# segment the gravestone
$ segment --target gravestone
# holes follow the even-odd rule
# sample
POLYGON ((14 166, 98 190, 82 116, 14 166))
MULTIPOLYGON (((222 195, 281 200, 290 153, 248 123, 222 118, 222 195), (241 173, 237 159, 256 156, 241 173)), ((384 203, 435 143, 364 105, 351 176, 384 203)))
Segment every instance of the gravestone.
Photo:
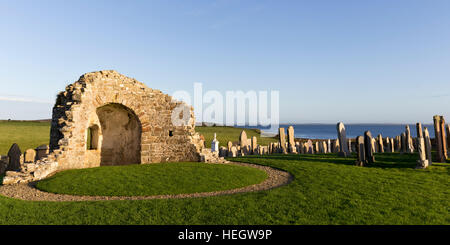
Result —
POLYGON ((337 125, 338 138, 340 143, 339 154, 341 156, 346 157, 350 156, 350 154, 347 143, 346 132, 344 124, 341 122, 340 121, 337 125))
POLYGON ((327 147, 327 143, 324 141, 320 142, 322 143, 323 153, 327 153, 328 151, 327 147))
POLYGON ((443 117, 444 116, 440 116, 436 115, 437 116, 434 116, 435 138, 437 151, 437 155, 436 160, 439 162, 445 162, 448 157, 447 152, 447 143, 445 131, 445 121, 443 117))
POLYGON ((407 145, 406 134, 404 131, 401 135, 401 151, 402 153, 406 153, 407 151, 407 145))
POLYGON ((241 150, 244 154, 248 154, 248 147, 247 149, 248 142, 247 135, 245 131, 243 130, 240 135, 239 139, 239 143, 241 150))
POLYGON ((378 147, 379 151, 377 152, 384 153, 384 149, 383 138, 381 134, 378 135, 378 141, 377 139, 378 143, 378 147))
POLYGON ((332 152, 335 153, 339 153, 340 148, 340 144, 339 139, 336 139, 332 141, 332 152))
POLYGON ((419 153, 419 161, 418 159, 416 168, 422 168, 420 169, 427 168, 429 163, 427 159, 427 148, 426 146, 421 123, 417 123, 416 125, 417 135, 417 150, 419 153))
POLYGON ((425 145, 426 154, 426 158, 428 161, 428 165, 432 165, 432 147, 431 140, 428 129, 429 128, 425 127, 423 132, 425 145))
POLYGON ((38 146, 35 150, 36 150, 36 160, 39 160, 43 158, 48 156, 49 154, 49 146, 47 145, 40 145, 42 146, 38 146))
POLYGON ((428 161, 426 156, 426 152, 424 139, 423 137, 419 137, 418 139, 417 137, 418 143, 418 147, 419 159, 416 168, 420 169, 424 169, 428 167, 428 161))
POLYGON ((406 152, 409 153, 413 153, 414 151, 412 139, 410 131, 410 129, 409 125, 406 125, 406 132, 405 130, 406 136, 405 135, 406 139, 406 152))
POLYGON ((219 157, 226 157, 228 155, 228 151, 226 147, 222 146, 219 148, 219 157))
POLYGON ((446 129, 447 129, 446 134, 448 142, 447 143, 447 147, 449 147, 450 149, 450 124, 447 124, 446 129))
POLYGON ((378 153, 379 151, 379 144, 377 142, 376 138, 372 138, 372 146, 374 149, 374 153, 378 153))
POLYGON ((397 152, 401 152, 402 146, 401 137, 399 134, 397 137, 396 135, 396 140, 395 151, 397 152))
POLYGON ((309 154, 313 154, 315 153, 314 150, 312 141, 309 139, 306 143, 306 152, 309 154))
POLYGON ((6 171, 20 171, 21 167, 21 161, 22 153, 18 145, 14 143, 9 150, 7 155, 9 159, 9 161, 6 171))
POLYGON ((366 131, 364 134, 365 155, 365 156, 367 164, 368 163, 374 163, 375 161, 374 151, 372 134, 371 133, 370 131, 366 131))
POLYGON ((256 152, 258 146, 257 141, 257 137, 255 136, 253 136, 251 140, 251 143, 252 153, 255 154, 255 150, 256 152))
POLYGON ((5 174, 7 167, 9 163, 9 159, 8 156, 4 156, 0 155, 0 176, 4 174, 5 174))
POLYGON ((293 126, 289 126, 287 132, 288 132, 287 137, 288 135, 288 145, 289 153, 296 153, 295 141, 294 128, 293 126))
POLYGON ((212 142, 211 143, 211 152, 218 152, 219 150, 219 141, 217 141, 216 137, 216 133, 214 133, 214 138, 212 142))
POLYGON ((348 147, 349 153, 352 153, 352 140, 350 139, 348 139, 348 147))
POLYGON ((359 166, 364 166, 366 162, 365 147, 364 142, 365 140, 363 136, 358 136, 356 139, 356 143, 357 147, 356 148, 357 156, 357 160, 356 165, 359 166))
POLYGON ((327 141, 327 148, 328 152, 326 153, 332 153, 332 150, 331 141, 329 138, 327 141))
POLYGON ((238 151, 236 146, 232 146, 231 148, 231 152, 230 150, 229 155, 231 155, 231 157, 237 157, 237 155, 238 151))
POLYGON ((285 129, 283 128, 279 128, 279 137, 280 149, 280 153, 286 154, 287 153, 286 146, 286 142, 285 129))
POLYGON ((229 153, 231 150, 231 146, 232 148, 233 144, 231 141, 228 141, 227 145, 227 149, 229 153))
POLYGON ((25 151, 24 162, 27 163, 31 163, 35 161, 36 157, 36 151, 33 149, 29 149, 25 151))
POLYGON ((385 152, 389 152, 388 153, 392 152, 391 149, 391 141, 389 137, 386 137, 385 152))

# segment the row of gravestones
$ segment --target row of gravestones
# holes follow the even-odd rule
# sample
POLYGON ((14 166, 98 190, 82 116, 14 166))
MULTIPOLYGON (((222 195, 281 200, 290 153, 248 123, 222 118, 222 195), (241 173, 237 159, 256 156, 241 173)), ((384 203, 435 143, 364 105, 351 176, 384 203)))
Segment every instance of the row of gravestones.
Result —
MULTIPOLYGON (((393 139, 387 138, 385 142, 380 134, 375 141, 372 137, 370 131, 366 131, 364 136, 360 136, 356 138, 358 161, 355 163, 360 166, 363 166, 368 163, 373 163, 375 160, 372 154, 377 151, 382 153, 385 152, 418 153, 419 158, 417 162, 416 168, 424 169, 431 165, 433 161, 432 152, 433 147, 431 138, 427 127, 422 128, 422 123, 417 123, 416 126, 417 134, 416 138, 411 137, 410 129, 408 125, 405 128, 405 132, 393 139), (386 146, 382 143, 386 142, 386 146)), ((434 138, 436 153, 435 161, 439 162, 446 162, 448 158, 448 147, 450 144, 450 125, 446 125, 443 116, 434 116, 433 121, 434 121, 435 139, 434 138)))
POLYGON ((0 175, 4 175, 8 171, 14 171, 18 172, 25 168, 31 168, 36 161, 45 157, 49 154, 49 145, 42 145, 34 149, 29 149, 24 152, 22 152, 19 146, 14 143, 10 148, 6 156, 0 156, 0 175))
MULTIPOLYGON (((235 157, 249 155, 261 155, 278 153, 287 154, 289 153, 294 154, 304 154, 327 153, 336 153, 340 152, 340 143, 339 139, 333 140, 308 140, 305 142, 296 141, 294 135, 294 126, 289 126, 287 130, 287 136, 284 128, 279 128, 278 137, 278 142, 272 142, 265 146, 258 145, 257 141, 257 137, 254 136, 249 139, 245 131, 242 131, 239 137, 239 141, 235 143, 230 141, 227 143, 227 147, 221 147, 218 149, 220 157, 235 157)), ((211 151, 216 151, 217 141, 213 140, 211 151)), ((350 145, 351 140, 347 141, 350 145)))
MULTIPOLYGON (((417 138, 412 138, 409 126, 405 126, 405 132, 394 138, 383 138, 381 134, 374 138, 370 131, 366 131, 364 136, 360 136, 353 140, 346 138, 346 130, 343 122, 337 124, 337 140, 308 140, 304 142, 295 141, 293 126, 289 126, 287 132, 287 141, 284 128, 279 128, 278 137, 279 141, 265 146, 261 146, 257 144, 257 139, 254 135, 251 139, 248 139, 245 131, 241 132, 238 144, 233 144, 230 140, 226 147, 221 147, 219 151, 219 156, 224 156, 233 157, 249 155, 258 155, 278 153, 289 154, 287 153, 300 154, 329 153, 337 153, 341 156, 345 157, 349 157, 352 152, 357 152, 357 165, 361 166, 375 162, 374 153, 394 152, 409 153, 414 153, 416 150, 419 154, 419 159, 417 164, 417 168, 425 168, 432 164, 432 142, 427 128, 422 129, 422 125, 418 122, 416 126, 417 132, 417 138), (347 142, 341 144, 340 142, 347 142)), ((448 157, 447 148, 450 143, 450 137, 446 138, 446 132, 450 136, 450 126, 445 124, 444 116, 434 116, 435 142, 437 152, 436 158, 438 162, 445 162, 448 157)))

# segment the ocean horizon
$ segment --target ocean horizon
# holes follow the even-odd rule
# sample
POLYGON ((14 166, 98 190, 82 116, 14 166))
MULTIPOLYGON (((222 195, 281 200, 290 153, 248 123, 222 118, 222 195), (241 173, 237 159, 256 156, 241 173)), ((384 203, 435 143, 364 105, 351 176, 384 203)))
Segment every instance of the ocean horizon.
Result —
MULTIPOLYGON (((389 137, 391 138, 400 135, 406 130, 406 125, 409 125, 412 137, 417 137, 416 124, 378 124, 362 123, 360 124, 345 124, 347 138, 355 138, 364 134, 365 131, 370 131, 374 137, 378 136, 380 134, 384 137, 389 137)), ((286 131, 289 126, 294 126, 294 134, 296 138, 323 139, 337 139, 337 133, 336 124, 329 124, 313 123, 311 124, 280 124, 279 127, 283 127, 286 131)), ((274 135, 278 135, 278 129, 271 130, 270 127, 254 126, 235 126, 238 127, 259 129, 265 134, 274 135)), ((430 124, 422 124, 423 128, 427 127, 431 138, 434 138, 434 125, 430 124)))

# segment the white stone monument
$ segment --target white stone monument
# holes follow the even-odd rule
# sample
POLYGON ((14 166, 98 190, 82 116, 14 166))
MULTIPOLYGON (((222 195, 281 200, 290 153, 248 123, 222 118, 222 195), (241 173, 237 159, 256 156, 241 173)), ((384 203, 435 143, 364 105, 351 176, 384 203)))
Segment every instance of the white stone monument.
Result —
POLYGON ((211 151, 214 152, 218 152, 219 150, 219 141, 216 140, 216 133, 214 133, 214 138, 212 142, 211 143, 211 151))

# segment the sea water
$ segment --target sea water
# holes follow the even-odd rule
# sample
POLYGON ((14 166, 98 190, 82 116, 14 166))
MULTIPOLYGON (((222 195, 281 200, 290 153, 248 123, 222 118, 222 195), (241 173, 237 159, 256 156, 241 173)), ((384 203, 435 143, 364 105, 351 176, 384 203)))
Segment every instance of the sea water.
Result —
MULTIPOLYGON (((354 138, 358 136, 363 136, 365 131, 369 130, 373 137, 377 137, 379 133, 384 137, 388 137, 392 138, 399 135, 406 130, 405 128, 406 124, 403 125, 399 124, 345 124, 347 138, 354 138)), ((336 124, 292 124, 294 128, 294 133, 296 138, 325 139, 337 139, 337 133, 336 124)), ((247 126, 244 128, 256 128, 260 129, 265 133, 272 135, 278 134, 278 130, 269 130, 271 128, 255 126, 257 127, 247 126)), ((422 125, 423 128, 427 126, 431 138, 434 138, 434 125, 422 125)), ((409 125, 412 137, 416 137, 416 125, 409 125)), ((284 124, 279 126, 287 129, 290 125, 284 124)))

